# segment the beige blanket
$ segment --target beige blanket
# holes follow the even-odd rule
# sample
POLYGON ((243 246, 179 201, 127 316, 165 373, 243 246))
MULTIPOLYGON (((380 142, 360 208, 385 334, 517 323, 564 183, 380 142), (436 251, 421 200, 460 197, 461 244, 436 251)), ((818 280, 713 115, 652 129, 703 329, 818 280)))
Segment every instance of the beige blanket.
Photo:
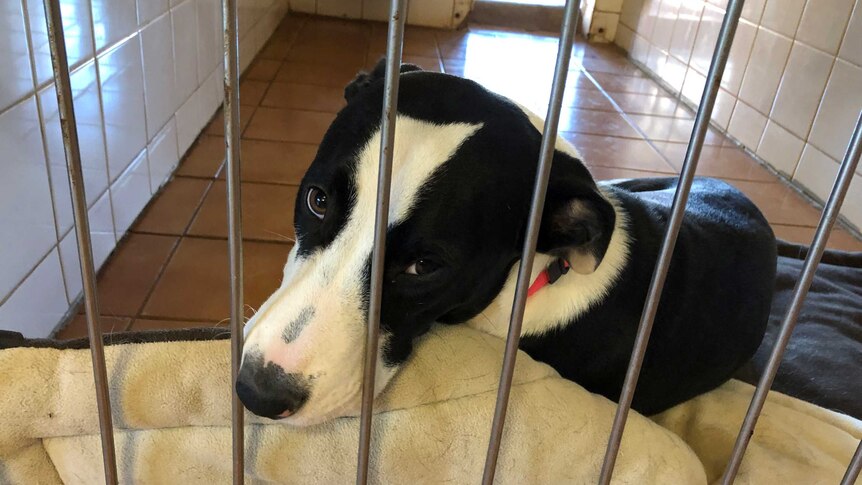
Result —
MULTIPOLYGON (((231 482, 229 353, 227 340, 119 344, 106 347, 120 478, 123 483, 180 484, 211 484, 231 482)), ((371 476, 374 483, 476 483, 481 476, 503 351, 503 341, 464 327, 440 327, 425 336, 411 359, 376 402, 371 476)), ((95 484, 103 481, 98 427, 89 351, 22 347, 0 350, 0 483, 95 484)), ((497 473, 497 483, 593 483, 597 478, 615 405, 558 376, 552 369, 520 353, 497 473)), ((719 389, 673 409, 651 420, 632 412, 614 475, 614 483, 700 484, 718 480, 753 388, 733 381, 719 389)), ((737 483, 837 483, 862 433, 861 422, 779 394, 770 396, 737 483)), ((246 415, 246 483, 353 483, 359 420, 351 416, 300 430, 246 415)))

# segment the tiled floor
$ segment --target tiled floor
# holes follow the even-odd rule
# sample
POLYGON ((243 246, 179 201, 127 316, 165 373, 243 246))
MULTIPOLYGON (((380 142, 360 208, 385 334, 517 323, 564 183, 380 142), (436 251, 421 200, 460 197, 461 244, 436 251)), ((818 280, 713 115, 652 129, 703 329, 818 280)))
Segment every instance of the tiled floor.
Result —
MULTIPOLYGON (((242 180, 245 250, 245 302, 256 309, 278 284, 293 235, 292 206, 299 181, 315 153, 317 144, 343 102, 342 90, 359 69, 373 65, 385 49, 385 25, 318 18, 289 17, 259 55, 241 83, 242 117, 242 180)), ((217 115, 184 159, 174 178, 151 204, 101 272, 99 282, 104 331, 219 325, 228 315, 228 286, 225 185, 221 171, 223 158, 222 119, 217 115)), ((562 134, 576 145, 597 179, 675 174, 681 166, 692 123, 692 113, 645 76, 614 48, 579 43, 575 47, 560 127, 562 134)), ((554 37, 485 27, 453 32, 408 27, 404 51, 406 60, 422 67, 469 77, 544 114, 557 49, 554 37)), ((765 213, 780 238, 809 243, 820 212, 717 132, 709 132, 698 173, 726 179, 749 195, 765 213)), ((836 248, 862 250, 862 243, 840 228, 834 232, 829 245, 836 248)), ((78 316, 58 335, 71 338, 85 334, 83 317, 78 316)))

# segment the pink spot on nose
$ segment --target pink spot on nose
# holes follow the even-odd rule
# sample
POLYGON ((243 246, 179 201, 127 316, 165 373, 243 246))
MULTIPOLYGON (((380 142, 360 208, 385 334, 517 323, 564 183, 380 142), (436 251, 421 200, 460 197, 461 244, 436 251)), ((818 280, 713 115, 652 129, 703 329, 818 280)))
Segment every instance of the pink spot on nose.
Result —
POLYGON ((292 415, 293 413, 292 411, 288 410, 278 415, 279 418, 286 418, 292 415))

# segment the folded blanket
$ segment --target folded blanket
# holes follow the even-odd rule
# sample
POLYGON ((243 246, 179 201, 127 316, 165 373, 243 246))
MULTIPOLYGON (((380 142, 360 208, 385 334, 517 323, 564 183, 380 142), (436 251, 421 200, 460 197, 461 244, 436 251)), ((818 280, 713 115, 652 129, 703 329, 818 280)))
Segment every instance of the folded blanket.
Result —
MULTIPOLYGON (((194 331, 107 336, 114 342, 106 348, 120 478, 124 483, 229 483, 230 472, 230 398, 228 341, 212 339, 214 332, 194 331)), ((503 341, 464 327, 437 327, 421 340, 412 358, 377 401, 370 476, 374 483, 408 483, 473 482, 481 477, 503 352, 503 341)), ((62 344, 17 340, 7 334, 0 346, 0 483, 93 484, 103 480, 91 363, 85 341, 62 344)), ((559 377, 556 371, 519 353, 498 468, 497 483, 591 483, 596 480, 616 404, 559 377)), ((670 410, 652 420, 631 413, 614 475, 614 483, 708 483, 718 478, 751 393, 751 386, 733 381, 715 391, 670 410)), ((862 433, 861 422, 785 396, 770 396, 737 483, 837 483, 862 433)), ((246 441, 246 472, 249 483, 351 483, 355 475, 358 418, 347 417, 309 428, 294 428, 247 414, 246 441)))

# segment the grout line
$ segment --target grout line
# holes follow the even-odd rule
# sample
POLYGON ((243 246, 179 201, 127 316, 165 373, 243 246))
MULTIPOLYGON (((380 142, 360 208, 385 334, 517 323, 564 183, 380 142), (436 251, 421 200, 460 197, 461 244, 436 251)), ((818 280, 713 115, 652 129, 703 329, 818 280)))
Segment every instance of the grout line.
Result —
POLYGON ((585 76, 597 87, 599 91, 603 93, 608 100, 616 109, 622 118, 637 132, 642 135, 642 137, 649 145, 665 162, 672 170, 676 171, 676 169, 653 142, 659 140, 652 140, 640 126, 638 126, 597 81, 590 73, 585 70, 583 70, 585 76))
MULTIPOLYGON (((212 180, 204 191, 195 209, 192 213, 187 222, 180 235, 176 237, 176 241, 162 267, 158 273, 152 284, 135 316, 133 321, 139 318, 149 302, 155 290, 173 259, 179 247, 182 243, 191 226, 203 207, 204 202, 212 189, 214 183, 212 180)), ((148 205, 150 205, 159 197, 153 197, 148 205)), ((139 234, 149 234, 145 232, 139 232, 139 234)))

